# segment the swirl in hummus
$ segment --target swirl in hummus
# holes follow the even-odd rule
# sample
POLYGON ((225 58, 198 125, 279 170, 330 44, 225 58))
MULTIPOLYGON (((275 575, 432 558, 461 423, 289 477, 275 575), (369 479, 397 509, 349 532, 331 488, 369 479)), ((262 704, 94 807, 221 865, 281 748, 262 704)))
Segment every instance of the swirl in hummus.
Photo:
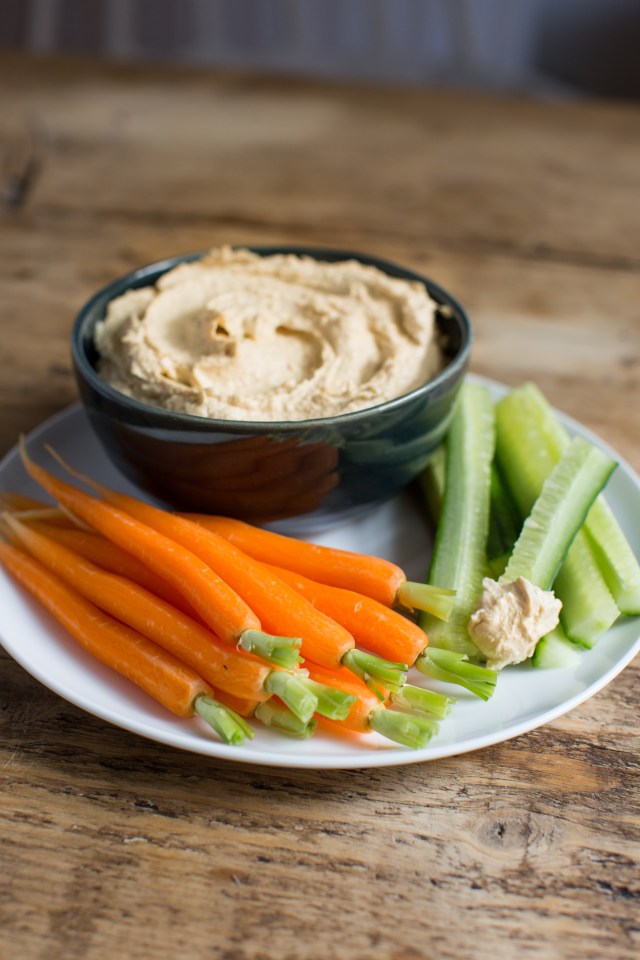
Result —
POLYGON ((305 420, 356 411, 401 396, 429 380, 442 366, 434 322, 435 304, 422 283, 391 278, 380 270, 353 260, 333 263, 292 255, 259 256, 245 249, 221 247, 197 262, 182 264, 162 276, 155 286, 132 290, 109 303, 106 318, 96 326, 96 344, 100 357, 98 371, 113 387, 138 400, 173 411, 205 417, 235 420, 305 420))

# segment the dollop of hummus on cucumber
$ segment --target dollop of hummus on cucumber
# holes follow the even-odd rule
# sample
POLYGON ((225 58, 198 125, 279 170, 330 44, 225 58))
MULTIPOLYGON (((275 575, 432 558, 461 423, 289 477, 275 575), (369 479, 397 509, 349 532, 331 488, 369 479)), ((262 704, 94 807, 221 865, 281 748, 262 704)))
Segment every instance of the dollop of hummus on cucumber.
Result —
POLYGON ((510 664, 517 664, 531 657, 539 640, 558 625, 562 604, 552 591, 540 589, 522 576, 512 582, 500 583, 490 578, 484 578, 482 593, 477 608, 468 621, 468 631, 475 644, 486 657, 488 667, 499 670, 510 664))

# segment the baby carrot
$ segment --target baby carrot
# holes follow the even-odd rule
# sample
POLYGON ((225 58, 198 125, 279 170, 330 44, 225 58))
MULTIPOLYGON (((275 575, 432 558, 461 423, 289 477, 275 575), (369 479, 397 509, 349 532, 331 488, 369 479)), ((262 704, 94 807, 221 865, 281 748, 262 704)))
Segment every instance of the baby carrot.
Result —
POLYGON ((313 735, 318 725, 318 720, 314 716, 306 724, 301 722, 287 707, 277 701, 276 697, 258 704, 254 715, 264 724, 294 737, 305 739, 313 735))
POLYGON ((227 742, 241 743, 252 732, 246 723, 214 699, 212 688, 194 671, 145 637, 106 614, 74 591, 34 559, 8 544, 0 541, 0 559, 9 572, 35 597, 90 654, 134 683, 168 709, 180 717, 190 717, 197 713, 210 723, 227 742))
POLYGON ((275 633, 286 624, 286 629, 302 637, 302 653, 304 657, 313 656, 320 662, 332 666, 339 664, 341 657, 354 646, 354 640, 347 631, 317 612, 314 608, 257 563, 222 538, 208 532, 189 521, 125 495, 96 485, 98 491, 108 503, 185 547, 207 564, 233 588, 256 613, 265 629, 275 633))
MULTIPOLYGON (((487 699, 495 686, 495 672, 466 662, 464 658, 457 656, 453 659, 436 651, 432 658, 426 633, 416 624, 375 600, 351 591, 318 583, 296 573, 266 564, 268 568, 322 612, 331 617, 350 631, 356 641, 379 656, 407 662, 410 666, 417 662, 420 670, 436 678, 461 685, 483 699, 487 699)), ((391 702, 443 718, 448 711, 452 699, 425 689, 404 684, 399 690, 389 691, 391 702)))
POLYGON ((378 698, 366 685, 363 681, 344 668, 330 670, 315 664, 306 664, 310 678, 319 682, 335 686, 351 694, 356 699, 348 715, 341 723, 346 729, 358 732, 370 732, 369 717, 372 712, 380 708, 380 702, 378 698))
POLYGON ((254 716, 264 724, 290 736, 301 738, 308 738, 314 733, 318 722, 316 718, 312 718, 306 723, 300 720, 297 716, 275 697, 265 701, 242 700, 218 690, 216 697, 223 704, 242 717, 249 717, 254 716))
POLYGON ((275 697, 260 702, 239 699, 221 691, 217 691, 216 696, 220 702, 242 717, 249 717, 254 716, 263 724, 287 735, 302 738, 308 738, 314 733, 318 723, 317 719, 313 717, 305 723, 298 718, 294 713, 275 697))
POLYGON ((242 717, 249 718, 253 716, 260 701, 235 696, 223 690, 216 689, 216 699, 235 713, 242 717))
POLYGON ((412 665, 428 644, 428 637, 418 625, 373 599, 353 591, 318 583, 291 571, 268 564, 268 568, 292 588, 302 595, 317 609, 345 627, 353 636, 357 644, 384 658, 405 662, 412 665))
POLYGON ((255 716, 262 723, 290 736, 301 738, 308 738, 315 732, 318 722, 315 717, 306 722, 302 721, 275 696, 265 701, 258 702, 250 700, 241 700, 223 692, 217 692, 217 699, 236 713, 243 717, 255 716))
POLYGON ((400 567, 384 559, 314 544, 261 529, 232 518, 199 514, 184 515, 228 540, 254 559, 293 571, 321 583, 351 590, 370 597, 389 607, 400 605, 410 609, 420 609, 446 620, 453 606, 453 592, 428 585, 409 581, 400 567))
POLYGON ((2 519, 10 537, 17 539, 19 545, 86 599, 156 643, 193 669, 213 686, 239 697, 261 701, 276 693, 303 722, 307 722, 320 705, 313 685, 306 677, 273 670, 258 659, 230 648, 203 626, 136 584, 108 573, 59 544, 25 525, 6 512, 2 519))
POLYGON ((17 517, 32 529, 51 539, 107 571, 124 577, 143 587, 193 618, 198 618, 197 614, 181 593, 165 580, 157 575, 134 556, 99 534, 71 527, 67 528, 27 518, 21 513, 17 517))
MULTIPOLYGON (((321 611, 331 617, 351 632, 357 642, 379 656, 406 662, 435 679, 463 686, 475 695, 485 700, 492 695, 496 682, 496 672, 488 668, 469 663, 464 655, 433 649, 428 646, 428 637, 420 627, 394 611, 372 599, 351 591, 318 583, 291 571, 265 564, 277 575, 321 611)), ((432 700, 434 696, 419 688, 410 688, 405 684, 402 688, 406 698, 413 697, 413 709, 431 699, 436 711, 448 709, 446 697, 440 704, 432 700)), ((400 694, 397 690, 393 701, 400 702, 400 694)))
POLYGON ((331 731, 339 733, 346 729, 353 732, 368 733, 375 731, 392 740, 412 748, 424 747, 438 729, 437 723, 431 718, 410 712, 401 712, 381 706, 378 700, 364 683, 344 669, 327 670, 314 664, 308 664, 309 674, 311 678, 319 682, 330 685, 350 694, 356 698, 346 719, 340 722, 319 717, 320 725, 331 731))
POLYGON ((305 658, 329 667, 337 667, 342 663, 362 675, 368 675, 392 686, 401 686, 406 678, 406 666, 377 658, 355 649, 355 640, 346 629, 319 611, 259 562, 255 561, 222 537, 189 520, 164 511, 124 494, 111 490, 83 475, 76 474, 58 458, 59 462, 75 476, 95 489, 114 508, 127 514, 189 550, 218 574, 238 593, 258 616, 264 628, 274 633, 286 630, 300 636, 302 640, 302 653, 305 658))
POLYGON ((57 478, 30 458, 23 443, 21 449, 24 465, 31 477, 64 506, 125 550, 133 554, 158 575, 166 579, 185 596, 201 617, 224 642, 241 645, 248 652, 254 652, 285 667, 295 666, 298 661, 299 638, 272 637, 262 632, 260 621, 247 604, 205 563, 189 550, 129 515, 57 478))

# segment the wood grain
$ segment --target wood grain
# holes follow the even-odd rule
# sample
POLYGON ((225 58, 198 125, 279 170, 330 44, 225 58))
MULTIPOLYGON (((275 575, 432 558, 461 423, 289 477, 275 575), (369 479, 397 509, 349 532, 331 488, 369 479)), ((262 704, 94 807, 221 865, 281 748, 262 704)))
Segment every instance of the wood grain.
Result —
MULTIPOLYGON (((595 429, 640 469, 640 126, 637 108, 591 103, 565 105, 454 95, 358 89, 152 69, 117 69, 79 63, 6 60, 0 67, 0 136, 20 137, 34 117, 44 131, 42 167, 19 206, 1 215, 0 280, 3 289, 0 448, 76 398, 67 352, 73 315, 96 288, 135 266, 171 254, 221 243, 315 242, 383 255, 430 274, 467 304, 475 325, 474 370, 512 384, 533 377, 556 405, 595 429)), ((156 745, 87 716, 41 686, 1 653, 0 954, 27 960, 143 960, 163 956, 243 960, 495 958, 630 960, 639 950, 638 669, 633 665, 601 693, 563 718, 524 737, 468 756, 391 770, 331 772, 269 770, 213 761, 156 745)))

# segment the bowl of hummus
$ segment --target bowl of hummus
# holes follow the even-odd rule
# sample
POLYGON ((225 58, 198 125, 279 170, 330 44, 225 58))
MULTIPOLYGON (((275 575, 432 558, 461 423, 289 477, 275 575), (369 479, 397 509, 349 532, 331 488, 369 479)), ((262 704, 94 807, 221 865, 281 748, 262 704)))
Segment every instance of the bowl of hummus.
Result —
POLYGON ((400 490, 421 472, 447 428, 455 397, 468 362, 471 339, 470 323, 460 304, 429 279, 381 259, 342 251, 293 247, 219 248, 203 253, 185 255, 141 268, 99 291, 81 310, 72 333, 72 356, 80 393, 93 427, 109 455, 122 472, 149 493, 177 508, 222 513, 257 522, 297 518, 298 525, 313 527, 344 519, 400 490))

